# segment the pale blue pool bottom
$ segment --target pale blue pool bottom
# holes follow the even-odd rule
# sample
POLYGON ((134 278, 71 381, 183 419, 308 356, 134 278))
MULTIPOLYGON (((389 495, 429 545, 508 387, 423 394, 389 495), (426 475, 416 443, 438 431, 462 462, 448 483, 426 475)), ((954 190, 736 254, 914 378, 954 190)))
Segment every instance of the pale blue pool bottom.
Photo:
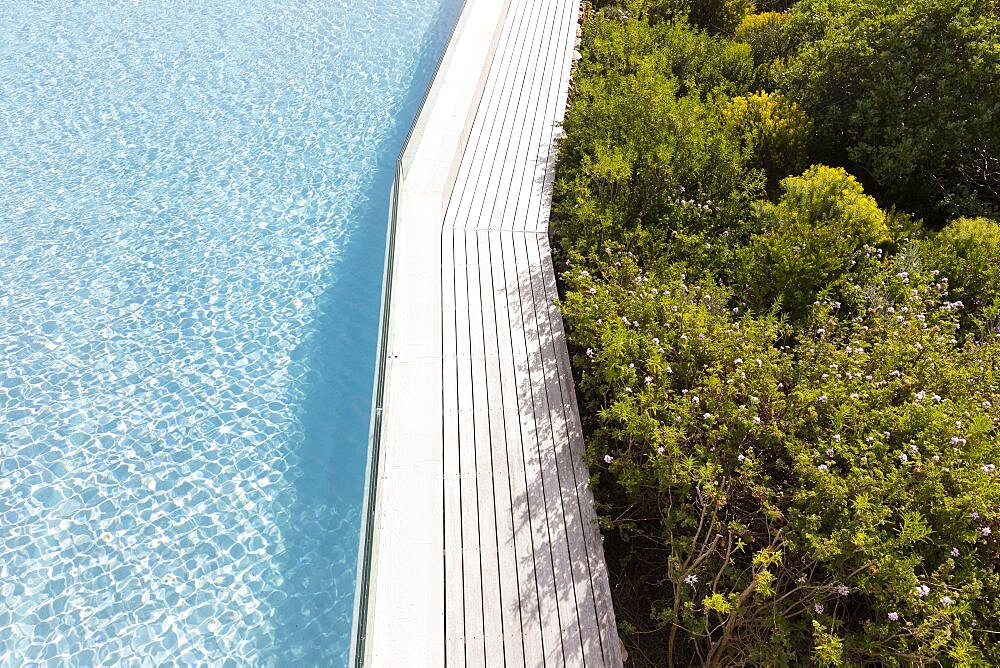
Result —
POLYGON ((348 653, 388 197, 394 160, 458 9, 457 0, 403 0, 397 3, 270 0, 249 4, 235 0, 64 3, 10 0, 0 10, 0 179, 0 441, 0 664, 166 662, 343 666, 348 653))

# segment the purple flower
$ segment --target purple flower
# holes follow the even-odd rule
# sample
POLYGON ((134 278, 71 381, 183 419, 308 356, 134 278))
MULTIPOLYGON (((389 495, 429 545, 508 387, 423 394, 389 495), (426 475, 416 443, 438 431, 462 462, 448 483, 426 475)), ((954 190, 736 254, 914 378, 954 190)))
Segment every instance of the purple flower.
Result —
POLYGON ((606 464, 610 464, 612 463, 614 459, 611 455, 607 454, 604 456, 604 460, 606 464))
POLYGON ((888 613, 888 615, 889 620, 894 622, 899 620, 899 614, 896 612, 892 612, 888 613))
POLYGON ((822 603, 816 603, 814 606, 815 613, 818 614, 822 614, 824 611, 824 607, 822 603))
POLYGON ((970 517, 973 519, 978 519, 979 517, 979 513, 975 511, 974 511, 970 513, 970 517))
POLYGON ((835 453, 835 451, 831 448, 830 448, 826 450, 826 455, 829 457, 833 457, 835 453))
POLYGON ((947 596, 943 596, 940 600, 941 603, 945 606, 949 606, 954 602, 951 598, 947 596))
POLYGON ((827 471, 828 468, 826 464, 821 464, 817 467, 819 471, 827 471))
POLYGON ((952 557, 957 557, 961 554, 960 553, 959 549, 957 547, 951 549, 950 553, 952 557))
POLYGON ((843 596, 848 596, 850 589, 845 585, 841 584, 836 587, 836 591, 838 595, 843 596))
POLYGON ((988 526, 984 526, 986 527, 982 527, 981 532, 982 536, 987 537, 985 536, 989 536, 992 532, 990 527, 988 526))
POLYGON ((917 595, 921 597, 925 597, 929 594, 930 590, 929 586, 925 585, 920 585, 916 587, 916 591, 917 595))

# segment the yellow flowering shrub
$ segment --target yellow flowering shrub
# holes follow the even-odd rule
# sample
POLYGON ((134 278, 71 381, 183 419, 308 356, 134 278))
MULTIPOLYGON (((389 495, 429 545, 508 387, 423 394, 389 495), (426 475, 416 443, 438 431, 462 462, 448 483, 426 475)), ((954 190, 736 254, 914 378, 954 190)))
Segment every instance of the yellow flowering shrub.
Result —
POLYGON ((722 110, 723 119, 732 134, 743 142, 747 149, 753 153, 772 181, 776 181, 785 175, 798 172, 807 164, 809 144, 813 133, 813 122, 799 105, 778 93, 759 92, 748 96, 734 97, 722 110))
POLYGON ((747 14, 735 29, 734 34, 735 39, 749 44, 754 55, 755 61, 759 64, 769 64, 777 58, 785 56, 788 49, 789 43, 785 27, 788 23, 790 15, 786 13, 774 12, 747 14))

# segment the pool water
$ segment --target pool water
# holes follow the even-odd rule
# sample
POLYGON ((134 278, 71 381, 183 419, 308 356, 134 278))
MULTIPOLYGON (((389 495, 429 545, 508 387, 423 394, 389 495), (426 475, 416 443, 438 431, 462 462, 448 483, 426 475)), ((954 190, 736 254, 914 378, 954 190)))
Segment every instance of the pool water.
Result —
POLYGON ((395 159, 459 9, 459 0, 4 0, 0 5, 0 664, 225 663, 229 665, 345 665, 349 648, 388 199, 395 159))

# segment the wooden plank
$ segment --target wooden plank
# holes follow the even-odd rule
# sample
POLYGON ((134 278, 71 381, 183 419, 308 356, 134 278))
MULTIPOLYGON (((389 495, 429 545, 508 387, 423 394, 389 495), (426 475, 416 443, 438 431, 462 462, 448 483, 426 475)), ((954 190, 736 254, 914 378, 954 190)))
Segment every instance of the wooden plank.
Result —
POLYGON ((499 197, 510 197, 513 201, 508 203, 498 224, 501 229, 514 229, 517 213, 517 204, 524 193, 520 180, 524 172, 523 161, 531 135, 538 120, 534 113, 546 69, 546 56, 557 11, 563 0, 558 0, 539 4, 546 9, 537 19, 535 29, 541 37, 534 40, 521 74, 520 87, 510 95, 511 103, 516 105, 513 115, 509 115, 505 125, 505 133, 499 141, 508 145, 498 187, 499 197))
POLYGON ((526 188, 532 193, 527 210, 521 221, 521 230, 536 231, 547 229, 548 211, 551 200, 551 181, 554 174, 554 140, 560 130, 557 126, 563 115, 568 94, 569 76, 576 25, 575 19, 580 5, 573 0, 566 0, 563 4, 558 31, 558 43, 549 65, 551 69, 547 78, 548 88, 545 107, 535 112, 545 121, 540 123, 538 136, 533 138, 532 152, 525 161, 528 174, 522 187, 526 188))
POLYGON ((473 231, 469 235, 475 235, 477 264, 480 274, 480 289, 484 392, 481 404, 487 414, 491 482, 493 490, 495 517, 496 550, 499 574, 498 591, 504 654, 504 665, 509 667, 524 666, 524 643, 521 626, 521 610, 519 578, 510 475, 507 458, 507 438, 501 382, 501 368, 497 328, 489 231, 473 231))
POLYGON ((554 538, 551 534, 549 516, 553 509, 549 507, 543 480, 544 473, 539 455, 533 391, 528 365, 528 356, 516 257, 515 234, 502 231, 503 264, 508 308, 519 421, 521 426, 522 455, 524 463, 526 500, 528 508, 528 518, 532 534, 539 603, 539 618, 535 620, 541 636, 544 661, 546 665, 565 665, 561 629, 562 608, 559 604, 559 592, 556 585, 556 561, 553 548, 554 538))
POLYGON ((558 371, 558 381, 565 409, 568 444, 574 469, 574 483, 584 536, 596 610, 601 632, 601 649, 605 665, 618 666, 622 665, 621 646, 617 633, 602 538, 597 523, 592 492, 589 487, 589 474, 584 462, 585 446, 562 318, 556 305, 558 294, 548 237, 544 234, 535 236, 542 262, 542 274, 549 306, 549 323, 558 371))
POLYGON ((473 434, 472 450, 475 467, 479 537, 484 644, 485 656, 490 664, 505 661, 504 621, 501 598, 500 558, 496 525, 497 508, 494 493, 494 474, 489 409, 487 398, 487 374, 494 371, 486 369, 483 328, 483 305, 481 297, 480 272, 477 233, 471 230, 456 230, 457 241, 465 246, 464 256, 466 261, 464 282, 467 290, 470 388, 469 404, 459 408, 471 415, 473 434))
MULTIPOLYGON (((442 290, 446 307, 443 311, 444 344, 443 375, 446 381, 445 431, 442 446, 445 465, 445 538, 444 555, 446 592, 446 659, 459 665, 474 664, 476 658, 485 661, 484 618, 481 598, 482 580, 479 570, 480 556, 477 530, 475 543, 471 542, 470 536, 478 523, 478 506, 470 490, 478 482, 474 468, 469 478, 469 453, 461 445, 470 441, 468 425, 461 429, 465 416, 460 407, 460 370, 470 363, 470 357, 459 358, 460 310, 462 323, 468 320, 468 302, 459 307, 457 276, 460 270, 464 276, 465 266, 456 267, 456 221, 473 196, 480 166, 474 163, 475 150, 467 150, 462 159, 442 228, 442 290), (476 522, 472 522, 470 511, 476 513, 476 522), (467 635, 469 625, 473 630, 467 635)), ((521 2, 512 13, 508 12, 484 91, 467 145, 474 148, 484 134, 481 112, 496 95, 496 80, 503 74, 513 52, 510 45, 523 38, 516 29, 523 14, 521 2)))
POLYGON ((515 25, 513 42, 491 70, 492 85, 480 106, 470 137, 469 148, 466 153, 467 166, 466 177, 472 183, 456 210, 454 224, 460 226, 469 226, 469 221, 477 222, 492 205, 492 201, 487 202, 493 182, 491 176, 496 166, 502 162, 496 157, 502 141, 497 139, 498 126, 502 126, 510 100, 511 91, 516 88, 518 71, 522 64, 525 47, 530 43, 533 12, 538 3, 527 0, 516 0, 511 25, 515 25))
POLYGON ((495 309, 494 314, 497 335, 498 371, 505 428, 504 439, 511 498, 511 514, 514 532, 515 557, 517 565, 517 588, 526 665, 537 665, 539 657, 544 656, 540 623, 541 617, 537 576, 536 549, 532 524, 532 508, 526 483, 527 478, 523 453, 523 439, 514 362, 504 256, 504 243, 499 231, 489 229, 489 258, 495 309))
POLYGON ((472 364, 469 333, 470 310, 469 293, 466 284, 466 248, 462 230, 445 231, 453 240, 456 315, 455 320, 456 342, 458 421, 458 438, 456 443, 444 443, 445 450, 457 446, 461 489, 461 506, 462 564, 464 587, 465 662, 469 665, 484 665, 485 661, 483 582, 480 525, 478 477, 472 390, 472 364))
POLYGON ((526 37, 501 97, 505 103, 502 110, 498 110, 494 135, 485 151, 485 160, 489 163, 488 178, 484 181, 489 190, 484 195, 484 211, 490 211, 491 216, 469 221, 473 226, 490 227, 498 225, 503 213, 503 207, 497 204, 503 204, 510 190, 509 179, 505 183, 504 178, 511 170, 512 143, 519 137, 520 127, 516 124, 527 73, 533 69, 532 54, 536 45, 544 35, 543 10, 547 3, 536 1, 530 2, 529 20, 523 28, 526 37))
POLYGON ((586 513, 580 504, 580 488, 575 465, 576 453, 571 450, 567 410, 560 381, 560 371, 551 321, 551 298, 547 295, 543 270, 543 260, 536 234, 524 236, 530 271, 531 292, 536 320, 539 348, 538 362, 535 371, 542 377, 538 384, 543 385, 548 409, 550 413, 551 439, 546 445, 551 448, 561 496, 570 557, 571 571, 566 585, 573 590, 579 624, 584 663, 588 665, 601 665, 602 661, 595 661, 603 656, 600 628, 595 601, 589 557, 583 523, 595 521, 593 509, 589 506, 586 513))
POLYGON ((559 625, 566 661, 576 665, 582 663, 583 652, 575 591, 572 585, 573 575, 569 542, 573 539, 567 530, 558 466, 553 446, 553 430, 545 383, 539 328, 536 320, 530 274, 532 269, 527 253, 525 234, 516 234, 512 236, 516 259, 523 326, 527 356, 523 360, 531 395, 537 454, 540 464, 540 477, 538 481, 544 495, 559 614, 559 625))
POLYGON ((546 39, 540 43, 535 59, 535 65, 527 97, 522 103, 524 119, 517 124, 521 131, 515 157, 511 163, 512 173, 509 188, 512 192, 522 193, 527 196, 518 198, 518 206, 506 216, 503 225, 505 229, 523 230, 525 226, 523 218, 538 190, 532 180, 539 138, 551 121, 544 112, 548 105, 549 82, 555 70, 554 65, 560 40, 559 20, 564 14, 566 5, 575 0, 558 0, 550 3, 545 31, 546 39))

